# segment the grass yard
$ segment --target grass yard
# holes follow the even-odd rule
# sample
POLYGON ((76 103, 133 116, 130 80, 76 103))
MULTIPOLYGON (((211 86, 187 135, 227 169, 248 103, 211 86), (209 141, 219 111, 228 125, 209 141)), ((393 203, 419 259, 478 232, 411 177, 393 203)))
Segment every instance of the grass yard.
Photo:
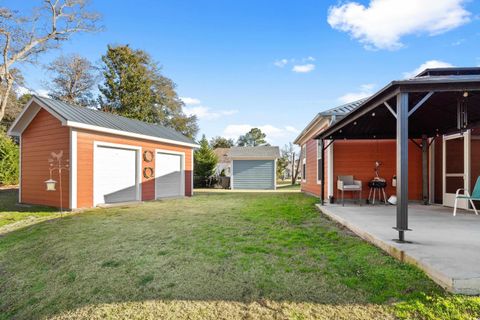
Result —
POLYGON ((480 317, 480 299, 446 294, 416 268, 400 263, 321 216, 313 207, 316 199, 299 193, 217 193, 197 195, 193 198, 144 203, 136 206, 93 210, 31 225, 0 237, 0 319, 26 319, 43 318, 66 319, 340 319, 392 319, 396 317, 412 319, 474 319, 480 317))
POLYGON ((0 189, 0 235, 5 230, 9 230, 10 228, 33 223, 49 218, 51 218, 58 215, 57 210, 52 208, 37 206, 30 206, 18 205, 18 190, 13 188, 7 189, 0 189))

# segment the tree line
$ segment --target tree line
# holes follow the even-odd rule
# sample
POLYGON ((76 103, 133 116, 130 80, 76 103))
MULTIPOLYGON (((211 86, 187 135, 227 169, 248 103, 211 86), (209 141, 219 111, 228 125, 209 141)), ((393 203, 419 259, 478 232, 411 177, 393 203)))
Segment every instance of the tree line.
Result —
MULTIPOLYGON (((161 73, 161 67, 146 51, 132 48, 128 45, 109 45, 104 55, 100 57, 101 63, 97 67, 87 59, 76 54, 65 56, 60 56, 44 67, 49 79, 45 84, 48 94, 52 98, 80 106, 93 108, 130 118, 171 127, 189 137, 194 138, 199 130, 196 117, 187 115, 183 111, 184 104, 178 96, 175 83, 161 73)), ((57 47, 77 33, 101 31, 103 27, 99 26, 100 14, 88 10, 87 0, 44 0, 42 6, 34 10, 30 17, 4 7, 0 9, 0 47, 3 57, 0 67, 0 122, 9 123, 18 115, 22 106, 29 98, 29 93, 19 100, 15 94, 15 90, 25 86, 19 67, 24 63, 37 64, 38 55, 57 47)))

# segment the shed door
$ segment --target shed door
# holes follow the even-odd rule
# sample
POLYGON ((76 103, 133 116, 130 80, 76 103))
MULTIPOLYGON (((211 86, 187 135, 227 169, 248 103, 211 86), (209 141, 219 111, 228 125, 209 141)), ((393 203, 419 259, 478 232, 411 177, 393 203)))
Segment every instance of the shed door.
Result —
POLYGON ((158 152, 156 156, 155 165, 155 176, 156 198, 176 197, 184 195, 183 181, 184 177, 182 165, 182 155, 176 154, 162 153, 158 152))
POLYGON ((106 203, 124 202, 138 200, 137 196, 139 187, 137 181, 137 155, 136 150, 118 148, 102 146, 96 146, 94 153, 94 205, 106 203))
POLYGON ((233 160, 233 189, 263 189, 267 190, 275 188, 274 160, 233 160))

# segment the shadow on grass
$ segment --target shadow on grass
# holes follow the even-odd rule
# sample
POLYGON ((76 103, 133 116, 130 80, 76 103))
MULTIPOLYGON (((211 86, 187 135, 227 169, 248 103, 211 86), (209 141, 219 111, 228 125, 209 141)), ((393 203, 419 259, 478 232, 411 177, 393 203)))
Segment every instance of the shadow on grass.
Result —
POLYGON ((54 212, 59 210, 53 207, 30 205, 18 204, 18 189, 13 187, 6 189, 0 189, 0 213, 3 212, 54 212))
POLYGON ((225 317, 229 309, 233 318, 240 314, 260 318, 288 317, 295 318, 322 316, 350 319, 387 318, 392 314, 391 303, 399 301, 421 301, 423 295, 444 296, 444 292, 417 269, 398 262, 377 249, 335 226, 332 222, 320 216, 314 208, 315 199, 301 194, 234 193, 228 194, 204 194, 193 198, 151 202, 133 207, 121 207, 89 211, 18 230, 0 239, 0 319, 14 318, 21 319, 58 316, 68 318, 142 318, 155 313, 158 317, 187 318, 186 314, 206 318, 225 317))

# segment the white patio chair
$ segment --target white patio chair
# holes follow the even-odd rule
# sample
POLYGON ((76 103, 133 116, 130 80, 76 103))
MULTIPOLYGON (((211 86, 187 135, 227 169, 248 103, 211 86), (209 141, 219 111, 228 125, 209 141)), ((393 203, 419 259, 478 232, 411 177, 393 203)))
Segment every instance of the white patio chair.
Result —
POLYGON ((337 185, 337 199, 338 197, 338 191, 341 190, 342 206, 344 206, 344 193, 345 191, 354 192, 354 193, 358 191, 359 195, 358 199, 361 204, 362 185, 362 181, 353 179, 355 177, 350 175, 348 176, 338 176, 337 185))
POLYGON ((471 204, 473 208, 476 215, 478 215, 478 212, 475 206, 473 201, 480 201, 480 175, 477 179, 474 189, 471 196, 470 195, 469 193, 462 188, 457 190, 456 192, 456 196, 454 204, 454 209, 453 216, 456 216, 458 200, 460 199, 464 199, 468 200, 471 204), (463 194, 460 194, 461 191, 463 191, 463 194))

